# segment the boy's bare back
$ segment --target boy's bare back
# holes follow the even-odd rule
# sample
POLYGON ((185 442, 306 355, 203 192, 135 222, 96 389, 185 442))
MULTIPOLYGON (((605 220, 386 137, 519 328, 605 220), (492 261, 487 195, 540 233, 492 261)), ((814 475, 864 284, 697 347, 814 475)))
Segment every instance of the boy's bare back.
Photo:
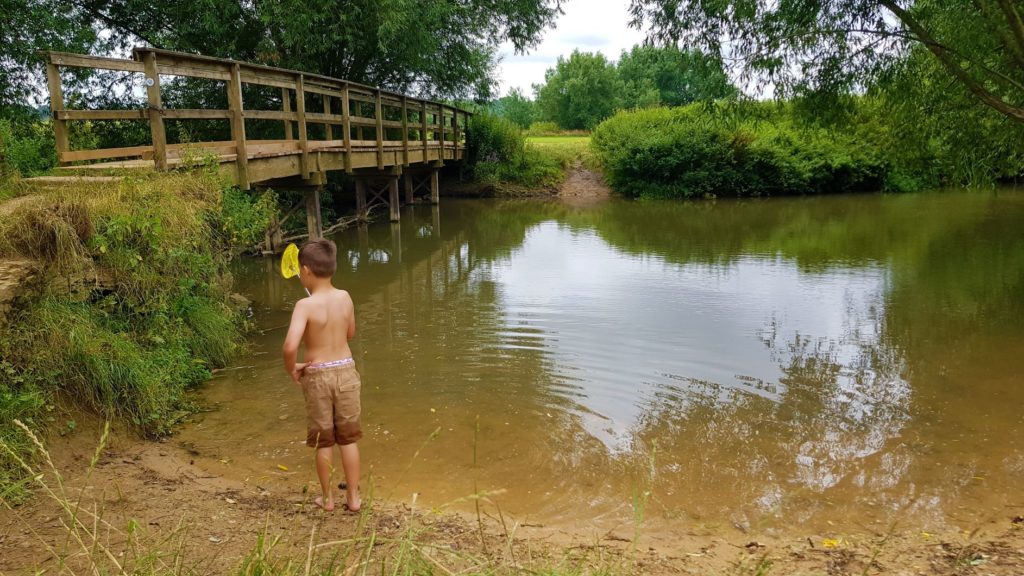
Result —
POLYGON ((318 363, 346 359, 352 356, 348 342, 355 334, 355 319, 353 302, 347 291, 331 287, 313 292, 310 296, 297 302, 293 312, 293 316, 287 339, 292 339, 294 330, 305 346, 304 363, 318 363))

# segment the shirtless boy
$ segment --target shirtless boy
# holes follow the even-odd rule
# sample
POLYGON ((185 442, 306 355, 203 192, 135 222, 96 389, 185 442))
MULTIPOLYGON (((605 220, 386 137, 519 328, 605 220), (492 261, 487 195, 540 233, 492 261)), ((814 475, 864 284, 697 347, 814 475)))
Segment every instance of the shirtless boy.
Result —
POLYGON ((322 491, 315 503, 325 510, 332 511, 335 507, 331 477, 334 446, 338 445, 347 485, 344 507, 353 512, 362 507, 359 491, 360 459, 356 443, 362 436, 360 424, 360 377, 355 367, 348 341, 354 337, 356 329, 353 303, 348 293, 332 286, 332 277, 336 269, 336 247, 333 241, 320 239, 307 242, 299 251, 300 280, 310 295, 296 303, 283 348, 285 369, 303 392, 307 417, 307 445, 316 448, 316 468, 322 491), (300 342, 305 348, 305 362, 296 362, 300 342))

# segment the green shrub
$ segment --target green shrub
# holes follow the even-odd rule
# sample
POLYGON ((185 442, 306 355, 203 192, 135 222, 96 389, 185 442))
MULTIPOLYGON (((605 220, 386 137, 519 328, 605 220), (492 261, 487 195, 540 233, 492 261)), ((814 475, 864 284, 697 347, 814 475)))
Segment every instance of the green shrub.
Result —
MULTIPOLYGON (((81 407, 128 422, 144 435, 162 435, 191 409, 185 391, 209 378, 212 369, 227 363, 239 344, 243 319, 231 303, 226 267, 235 241, 253 233, 272 196, 234 197, 238 189, 225 189, 213 175, 201 172, 62 189, 39 189, 14 200, 0 219, 0 256, 29 256, 46 266, 44 274, 103 279, 100 287, 89 287, 83 296, 54 288, 30 299, 7 316, 0 332, 0 430, 9 430, 15 417, 38 429, 47 425, 47 408, 60 393, 81 407)), ((11 462, 0 454, 0 493, 11 480, 11 462)), ((15 450, 23 454, 31 448, 20 444, 15 450)))
POLYGON ((472 176, 475 180, 500 186, 509 185, 536 189, 556 187, 564 177, 564 164, 560 155, 550 153, 545 149, 527 144, 522 131, 510 121, 485 113, 473 115, 467 129, 467 164, 472 176))
POLYGON ((593 134, 592 144, 613 188, 626 196, 681 198, 712 196, 768 196, 792 194, 819 194, 882 189, 888 169, 875 147, 858 141, 853 135, 820 127, 794 125, 786 113, 773 110, 767 105, 757 106, 753 113, 739 114, 723 105, 694 104, 679 108, 653 108, 619 113, 599 125, 593 134))
POLYGON ((13 122, 8 119, 0 119, 0 161, 6 168, 0 166, 0 171, 4 170, 26 178, 46 172, 56 165, 57 161, 53 130, 49 122, 13 122))
POLYGON ((549 121, 536 121, 530 125, 526 132, 528 136, 550 136, 559 134, 561 131, 559 127, 555 122, 549 121))

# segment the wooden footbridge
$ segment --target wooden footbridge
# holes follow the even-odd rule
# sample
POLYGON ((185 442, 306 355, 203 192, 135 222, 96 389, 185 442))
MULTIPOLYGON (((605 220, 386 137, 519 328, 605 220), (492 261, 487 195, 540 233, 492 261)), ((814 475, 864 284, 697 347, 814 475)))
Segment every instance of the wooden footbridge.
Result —
POLYGON ((416 98, 331 77, 217 58, 142 47, 134 49, 132 60, 55 52, 45 52, 48 84, 59 165, 57 172, 101 175, 128 170, 164 170, 187 166, 197 158, 215 158, 223 177, 247 190, 254 186, 301 187, 306 190, 307 221, 312 238, 323 232, 318 199, 328 171, 343 170, 355 178, 358 215, 364 218, 373 202, 388 204, 392 222, 400 220, 399 179, 404 180, 405 199, 408 204, 420 190, 428 191, 431 202, 438 203, 438 171, 446 161, 460 161, 465 155, 465 129, 471 112, 438 102, 416 98), (63 67, 136 73, 146 90, 147 108, 91 110, 66 109, 60 72, 63 67), (148 121, 151 143, 143 146, 81 150, 70 150, 68 123, 78 121, 148 121), (165 108, 161 92, 161 79, 169 77, 195 78, 223 82, 228 109, 195 109, 165 108), (223 121, 230 125, 230 141, 168 143, 166 123, 184 120, 223 121), (243 85, 256 85, 280 94, 261 101, 280 102, 280 110, 246 108, 243 101, 243 85), (282 138, 253 140, 246 137, 246 121, 278 121, 282 138), (313 127, 320 139, 310 138, 313 127))

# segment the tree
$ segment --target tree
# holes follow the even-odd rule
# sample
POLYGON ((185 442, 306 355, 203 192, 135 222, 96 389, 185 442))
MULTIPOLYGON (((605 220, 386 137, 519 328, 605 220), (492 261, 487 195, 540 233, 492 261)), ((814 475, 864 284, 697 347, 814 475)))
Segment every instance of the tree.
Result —
POLYGON ((697 100, 714 100, 736 96, 737 90, 731 84, 719 59, 694 50, 681 50, 674 46, 660 47, 649 45, 636 45, 629 51, 623 51, 617 66, 619 74, 624 84, 623 106, 627 108, 645 107, 662 104, 672 106, 684 105, 697 100))
POLYGON ((525 97, 520 89, 516 88, 512 88, 507 95, 496 100, 491 107, 493 113, 512 122, 521 128, 526 129, 533 123, 535 115, 535 102, 525 97))
POLYGON ((559 56, 555 67, 546 71, 544 85, 534 85, 537 104, 542 118, 556 122, 562 129, 591 129, 614 112, 620 104, 620 96, 623 86, 613 63, 609 62, 601 53, 591 53, 574 50, 568 59, 559 56))
MULTIPOLYGON (((5 85, 40 85, 41 60, 34 52, 41 49, 94 50, 103 54, 143 43, 156 47, 237 59, 302 70, 437 98, 488 97, 494 83, 493 72, 497 45, 508 39, 518 52, 536 44, 542 31, 553 23, 563 0, 468 0, 457 2, 442 0, 326 0, 314 3, 296 0, 238 2, 231 0, 173 1, 151 2, 147 0, 0 0, 5 22, 0 32, 1 91, 5 85), (107 41, 99 46, 97 31, 103 31, 107 41)), ((0 97, 7 100, 25 97, 25 90, 6 90, 0 97)))
POLYGON ((831 2, 756 0, 630 0, 634 26, 649 25, 652 39, 673 44, 683 42, 741 64, 749 78, 777 84, 783 91, 810 91, 835 94, 867 86, 893 68, 913 46, 924 47, 950 77, 980 102, 1019 122, 1024 122, 1024 20, 1021 0, 975 0, 966 3, 943 0, 836 0, 831 2))

